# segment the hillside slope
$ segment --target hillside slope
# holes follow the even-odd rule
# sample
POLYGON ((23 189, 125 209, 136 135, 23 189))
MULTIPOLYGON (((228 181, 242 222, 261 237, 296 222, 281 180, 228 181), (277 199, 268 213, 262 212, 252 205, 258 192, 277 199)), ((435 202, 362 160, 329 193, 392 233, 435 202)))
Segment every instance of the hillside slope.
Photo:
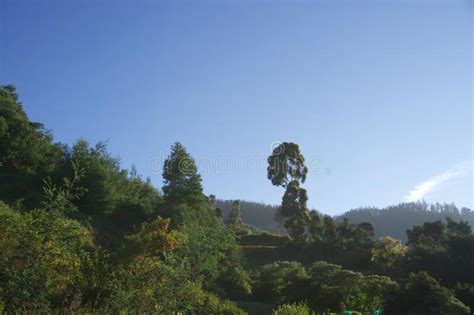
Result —
POLYGON ((337 217, 337 219, 347 218, 354 223, 369 222, 375 227, 375 237, 380 237, 386 235, 394 237, 406 242, 406 230, 415 225, 420 225, 425 222, 432 221, 443 220, 447 217, 457 221, 468 221, 472 227, 474 223, 474 212, 467 208, 458 208, 453 204, 428 204, 425 202, 416 202, 412 203, 402 203, 384 208, 367 207, 350 210, 342 215, 337 217))
MULTIPOLYGON (((368 207, 362 207, 348 211, 341 215, 336 216, 336 220, 341 220, 346 217, 350 222, 355 223, 370 222, 375 228, 375 238, 388 235, 406 242, 406 230, 415 225, 419 225, 429 221, 443 220, 447 217, 457 221, 463 220, 469 222, 471 226, 474 226, 474 212, 467 208, 459 208, 452 204, 429 204, 425 202, 413 202, 411 203, 402 203, 384 208, 368 207)), ((242 216, 244 222, 248 224, 270 232, 281 232, 282 229, 274 219, 278 206, 248 201, 240 201, 242 216)), ((214 206, 222 209, 226 219, 232 207, 232 200, 217 200, 214 206)))

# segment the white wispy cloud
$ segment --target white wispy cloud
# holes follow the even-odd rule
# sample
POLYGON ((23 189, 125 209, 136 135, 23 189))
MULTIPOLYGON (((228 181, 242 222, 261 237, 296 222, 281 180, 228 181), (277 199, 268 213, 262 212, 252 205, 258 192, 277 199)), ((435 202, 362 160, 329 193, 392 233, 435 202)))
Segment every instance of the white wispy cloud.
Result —
POLYGON ((417 185, 405 196, 404 200, 410 202, 421 200, 426 196, 437 190, 440 186, 455 179, 468 174, 473 171, 474 165, 474 161, 466 161, 458 164, 441 173, 434 176, 422 182, 417 185))

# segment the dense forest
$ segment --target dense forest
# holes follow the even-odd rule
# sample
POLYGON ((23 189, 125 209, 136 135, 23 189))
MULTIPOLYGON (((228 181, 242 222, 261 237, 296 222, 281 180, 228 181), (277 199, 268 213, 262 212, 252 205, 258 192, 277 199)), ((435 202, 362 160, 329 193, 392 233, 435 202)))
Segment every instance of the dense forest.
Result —
POLYGON ((307 208, 308 194, 304 187, 308 170, 298 145, 291 142, 282 142, 268 158, 268 182, 282 190, 282 205, 274 207, 235 200, 225 202, 203 192, 203 183, 195 162, 182 144, 174 143, 163 166, 163 187, 156 188, 133 169, 125 170, 102 142, 94 145, 81 138, 71 145, 54 142, 52 133, 40 123, 30 121, 22 106, 14 85, 0 86, 0 276, 0 313, 143 314, 415 314, 471 314, 474 309, 474 237, 468 219, 472 221, 472 212, 465 208, 459 210, 453 205, 402 204, 384 209, 357 209, 335 218, 307 208))

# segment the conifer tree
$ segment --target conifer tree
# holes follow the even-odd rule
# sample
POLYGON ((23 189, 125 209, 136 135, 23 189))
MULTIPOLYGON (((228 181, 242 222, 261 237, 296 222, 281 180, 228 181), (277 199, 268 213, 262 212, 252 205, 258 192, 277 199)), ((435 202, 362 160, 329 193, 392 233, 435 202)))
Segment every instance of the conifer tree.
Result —
POLYGON ((235 200, 232 205, 232 209, 229 215, 227 224, 229 228, 235 231, 235 232, 239 232, 243 230, 244 226, 244 225, 243 221, 241 217, 240 202, 237 200, 235 200))

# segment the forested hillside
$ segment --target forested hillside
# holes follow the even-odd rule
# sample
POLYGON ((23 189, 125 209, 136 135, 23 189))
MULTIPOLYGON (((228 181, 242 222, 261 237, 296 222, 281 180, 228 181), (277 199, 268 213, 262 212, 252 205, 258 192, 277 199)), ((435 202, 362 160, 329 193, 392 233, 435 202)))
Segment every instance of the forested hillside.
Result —
MULTIPOLYGON (((278 207, 279 206, 270 205, 262 203, 240 200, 241 213, 244 223, 254 226, 266 231, 273 232, 278 232, 282 230, 282 227, 278 225, 277 220, 276 222, 275 217, 278 207)), ((215 207, 222 209, 225 217, 227 217, 231 211, 233 201, 229 200, 223 200, 217 199, 215 203, 215 207)))
MULTIPOLYGON (((203 183, 194 159, 180 142, 172 144, 162 172, 163 184, 161 188, 154 187, 148 179, 144 179, 133 169, 125 170, 103 142, 93 145, 81 138, 71 145, 55 142, 52 133, 40 123, 30 121, 23 108, 14 86, 8 85, 0 88, 0 314, 276 314, 414 314, 471 314, 474 307, 474 236, 468 221, 457 221, 473 214, 464 208, 459 215, 453 206, 436 205, 428 212, 425 204, 404 204, 403 208, 414 208, 405 213, 456 213, 456 220, 435 216, 408 229, 405 244, 393 237, 373 237, 393 233, 385 224, 378 227, 370 222, 373 217, 396 213, 396 209, 376 211, 364 221, 357 217, 338 220, 308 208, 308 193, 304 187, 308 168, 298 145, 291 142, 281 142, 268 157, 267 179, 282 192, 282 204, 275 208, 236 200, 224 202, 203 193, 203 183), (248 225, 264 221, 259 227, 270 229, 278 222, 286 235, 264 233, 248 225)), ((350 212, 357 215, 365 210, 350 212)))
MULTIPOLYGON (((387 235, 401 240, 405 242, 407 240, 406 231, 414 226, 430 221, 444 220, 450 218, 456 221, 467 221, 472 227, 474 224, 474 212, 470 209, 465 207, 460 209, 453 204, 429 204, 425 202, 408 202, 382 208, 370 207, 363 207, 350 210, 341 215, 335 216, 335 219, 340 222, 345 218, 354 223, 360 223, 367 222, 373 225, 375 229, 375 238, 387 235)), ((246 201, 240 201, 243 222, 266 231, 273 232, 283 232, 282 228, 275 219, 278 208, 278 206, 246 201)), ((222 209, 226 218, 229 214, 232 207, 232 201, 224 200, 216 200, 215 206, 222 209)))
POLYGON ((411 203, 403 203, 382 208, 369 207, 354 209, 349 211, 338 217, 339 220, 346 218, 355 223, 368 222, 374 226, 376 232, 375 237, 380 237, 386 235, 405 241, 407 240, 406 231, 415 225, 419 225, 429 221, 445 220, 447 217, 457 221, 467 221, 472 227, 474 224, 474 212, 467 208, 458 208, 453 204, 428 204, 424 202, 413 202, 411 203))
POLYGON ((201 180, 193 161, 181 144, 174 144, 163 170, 164 185, 161 190, 154 188, 149 181, 141 178, 135 171, 122 169, 118 160, 109 153, 104 142, 92 146, 82 138, 71 146, 54 142, 52 134, 39 123, 31 122, 23 110, 14 86, 9 85, 0 87, 0 253, 0 312, 11 313, 172 313, 178 311, 189 313, 242 313, 229 298, 250 293, 250 280, 243 267, 242 255, 232 230, 226 228, 221 217, 217 216, 208 199, 202 192, 201 180))

